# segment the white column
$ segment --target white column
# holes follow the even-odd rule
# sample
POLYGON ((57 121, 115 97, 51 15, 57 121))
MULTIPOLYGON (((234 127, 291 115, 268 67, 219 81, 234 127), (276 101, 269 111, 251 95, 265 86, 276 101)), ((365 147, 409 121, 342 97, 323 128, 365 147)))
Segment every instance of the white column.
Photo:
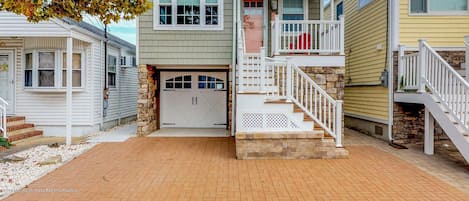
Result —
POLYGON ((324 1, 322 0, 320 0, 320 20, 323 20, 324 18, 324 1))
POLYGON ((330 14, 331 16, 330 15, 330 20, 333 21, 335 20, 334 12, 335 6, 334 0, 331 0, 329 6, 330 10, 330 14))
POLYGON ((434 119, 426 106, 425 109, 425 118, 424 144, 424 153, 428 155, 433 155, 434 153, 434 119))
POLYGON ((345 55, 345 28, 344 15, 340 15, 342 16, 339 16, 340 22, 340 37, 339 41, 340 45, 340 55, 345 55))
POLYGON ((336 147, 343 147, 342 142, 342 113, 343 115, 342 109, 343 101, 341 100, 337 100, 336 111, 335 117, 336 117, 335 121, 335 125, 336 143, 336 147))
POLYGON ((67 56, 66 63, 66 78, 67 76, 66 83, 66 144, 69 145, 71 144, 72 126, 72 67, 73 41, 72 37, 67 37, 67 47, 66 58, 67 56))
POLYGON ((280 27, 280 17, 279 15, 275 15, 275 22, 274 20, 275 26, 275 38, 271 39, 274 40, 275 40, 275 45, 274 50, 275 48, 274 54, 276 55, 280 55, 279 50, 280 50, 281 36, 281 30, 283 30, 284 29, 280 27))
POLYGON ((465 64, 466 80, 469 81, 469 35, 467 36, 465 36, 465 43, 466 51, 465 64))

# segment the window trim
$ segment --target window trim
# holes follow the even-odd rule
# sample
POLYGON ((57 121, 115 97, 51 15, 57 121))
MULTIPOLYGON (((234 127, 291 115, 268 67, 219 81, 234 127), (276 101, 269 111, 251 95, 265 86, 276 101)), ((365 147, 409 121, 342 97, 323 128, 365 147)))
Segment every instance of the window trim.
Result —
POLYGON ((218 25, 205 25, 205 0, 200 0, 200 15, 201 23, 197 25, 183 25, 177 24, 177 0, 171 0, 172 18, 172 24, 164 25, 159 24, 159 16, 160 18, 159 9, 159 4, 160 6, 159 0, 153 0, 153 29, 156 30, 202 30, 209 31, 207 30, 219 31, 224 30, 224 0, 218 0, 218 15, 219 21, 218 25))
MULTIPOLYGON (((63 54, 67 51, 63 49, 51 49, 39 48, 37 49, 29 49, 24 51, 22 55, 22 61, 23 87, 26 91, 42 91, 47 92, 60 91, 65 91, 66 87, 62 86, 63 54), (39 86, 39 52, 54 52, 55 57, 54 78, 54 86, 50 87, 51 86, 43 87, 39 86), (25 80, 26 60, 26 54, 30 53, 32 54, 32 86, 25 86, 25 80)), ((81 87, 72 87, 72 91, 81 91, 86 88, 86 50, 81 50, 73 49, 73 53, 81 54, 81 87)))
POLYGON ((408 0, 408 15, 411 16, 469 16, 469 0, 467 0, 467 6, 466 11, 432 11, 429 9, 430 4, 427 2, 427 12, 425 13, 413 13, 411 10, 411 0, 408 0))
POLYGON ((106 72, 106 87, 110 89, 117 89, 118 87, 118 70, 120 66, 118 62, 117 58, 119 58, 119 56, 114 54, 108 53, 108 55, 106 57, 107 60, 109 57, 110 56, 115 57, 116 61, 116 64, 115 71, 112 71, 115 75, 115 81, 114 85, 109 85, 109 74, 111 71, 109 71, 109 64, 110 64, 109 60, 107 61, 106 72))
MULTIPOLYGON (((304 20, 309 20, 309 6, 308 1, 310 0, 303 0, 303 12, 304 20)), ((283 20, 283 2, 286 0, 281 0, 278 2, 279 6, 278 4, 278 9, 280 20, 283 20)), ((265 8, 264 11, 265 13, 265 8)))
POLYGON ((359 10, 366 8, 368 6, 374 2, 376 0, 368 0, 368 2, 367 2, 363 5, 360 4, 360 0, 357 1, 357 6, 359 10))

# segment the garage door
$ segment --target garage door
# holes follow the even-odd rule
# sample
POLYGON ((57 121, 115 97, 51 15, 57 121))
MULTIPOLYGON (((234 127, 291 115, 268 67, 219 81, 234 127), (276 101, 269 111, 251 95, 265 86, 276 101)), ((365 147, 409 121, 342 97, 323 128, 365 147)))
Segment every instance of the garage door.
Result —
POLYGON ((227 92, 226 73, 222 72, 161 72, 161 83, 162 87, 161 94, 161 128, 167 127, 212 128, 225 128, 227 116, 227 92))

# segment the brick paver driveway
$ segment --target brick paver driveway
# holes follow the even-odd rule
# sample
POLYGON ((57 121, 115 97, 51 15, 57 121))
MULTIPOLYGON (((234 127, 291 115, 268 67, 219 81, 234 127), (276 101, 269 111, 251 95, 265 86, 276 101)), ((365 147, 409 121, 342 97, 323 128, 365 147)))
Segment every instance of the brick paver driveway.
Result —
POLYGON ((134 200, 138 201, 147 200, 264 200, 405 200, 411 199, 432 200, 469 200, 463 193, 407 163, 387 153, 368 146, 360 146, 348 147, 351 152, 351 159, 327 160, 236 160, 234 143, 231 138, 134 138, 122 143, 108 143, 102 144, 30 185, 27 192, 18 192, 6 200, 134 200), (77 192, 38 192, 44 190, 72 190, 77 192))

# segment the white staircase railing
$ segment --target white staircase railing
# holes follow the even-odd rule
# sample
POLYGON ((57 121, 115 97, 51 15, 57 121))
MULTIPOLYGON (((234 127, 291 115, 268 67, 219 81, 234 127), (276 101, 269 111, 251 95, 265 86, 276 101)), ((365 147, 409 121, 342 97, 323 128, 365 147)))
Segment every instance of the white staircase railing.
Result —
POLYGON ((412 67, 406 67, 403 62, 407 61, 409 57, 401 56, 399 62, 399 75, 403 75, 404 79, 414 80, 416 81, 408 82, 402 81, 403 84, 399 86, 401 91, 407 89, 417 89, 417 92, 425 93, 428 88, 430 92, 459 124, 467 131, 469 131, 469 83, 431 47, 428 44, 425 40, 419 40, 419 51, 417 56, 418 62, 412 62, 412 67), (406 68, 411 68, 413 71, 406 71, 406 68))
POLYGON ((280 20, 279 15, 276 15, 272 27, 272 53, 277 55, 281 53, 336 53, 344 55, 344 18, 340 16, 340 20, 335 21, 329 20, 280 20))
POLYGON ((3 99, 0 96, 0 131, 2 132, 3 136, 3 138, 7 138, 8 137, 7 132, 7 124, 6 120, 7 108, 8 103, 3 99))

